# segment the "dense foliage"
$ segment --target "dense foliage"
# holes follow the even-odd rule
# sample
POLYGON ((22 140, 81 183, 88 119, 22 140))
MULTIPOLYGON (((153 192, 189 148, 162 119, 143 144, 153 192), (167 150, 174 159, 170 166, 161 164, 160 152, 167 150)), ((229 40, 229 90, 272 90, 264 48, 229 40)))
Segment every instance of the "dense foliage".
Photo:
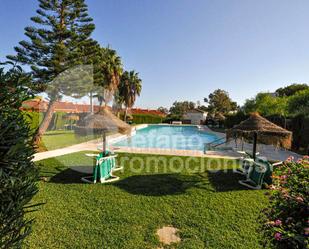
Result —
POLYGON ((154 124, 161 123, 162 121, 162 117, 157 115, 149 114, 134 114, 132 115, 133 119, 133 123, 136 124, 154 124))
POLYGON ((261 93, 258 93, 255 98, 249 99, 247 99, 243 107, 244 113, 248 114, 252 112, 258 112, 261 114, 266 116, 278 114, 283 116, 286 115, 287 105, 287 98, 285 97, 277 97, 269 93, 263 93, 265 92, 261 93))
POLYGON ((0 198, 1 202, 0 209, 0 248, 4 248, 21 247, 22 241, 30 232, 31 225, 32 221, 25 219, 24 215, 29 208, 26 207, 29 203, 37 191, 37 187, 35 183, 37 175, 35 167, 32 161, 32 156, 34 152, 31 142, 30 130, 24 120, 24 116, 19 109, 22 105, 22 101, 28 98, 28 88, 22 87, 29 82, 29 78, 23 74, 20 68, 14 68, 6 72, 0 68, 0 143, 0 198))
POLYGON ((288 116, 302 115, 309 116, 309 86, 305 84, 293 84, 286 87, 277 89, 275 93, 263 92, 259 93, 253 98, 246 100, 244 106, 243 104, 242 110, 247 114, 254 112, 258 112, 265 116, 275 115, 288 116))
POLYGON ((308 238, 309 232, 309 183, 308 179, 309 175, 309 161, 308 156, 295 162, 290 158, 281 166, 275 168, 273 177, 274 181, 272 188, 274 191, 271 195, 271 207, 267 212, 268 220, 265 226, 268 235, 271 236, 273 242, 281 248, 308 248, 309 244, 308 238))
POLYGON ((175 101, 172 106, 171 106, 169 111, 171 116, 175 117, 175 119, 181 119, 184 114, 189 110, 191 110, 195 108, 195 103, 191 101, 175 101))
POLYGON ((228 92, 220 89, 218 89, 211 93, 209 94, 208 98, 204 98, 204 101, 209 104, 207 108, 210 113, 219 113, 226 114, 230 112, 231 111, 235 111, 237 108, 237 103, 231 100, 231 99, 229 96, 228 92))
POLYGON ((305 84, 296 84, 296 83, 288 86, 277 89, 276 92, 277 93, 279 97, 290 96, 291 96, 297 93, 298 91, 307 90, 309 89, 309 87, 308 85, 304 83, 305 84))
POLYGON ((89 38, 96 26, 92 23, 92 19, 88 15, 88 10, 84 0, 61 0, 57 1, 39 0, 39 9, 36 11, 37 15, 31 18, 33 25, 25 28, 25 33, 27 39, 20 42, 18 47, 15 47, 16 55, 7 57, 12 61, 30 66, 34 81, 40 90, 45 92, 48 96, 50 100, 46 114, 38 130, 35 141, 39 142, 41 136, 47 129, 51 120, 54 109, 54 103, 60 99, 63 94, 68 95, 76 94, 76 92, 84 92, 79 88, 83 88, 84 82, 80 80, 74 80, 68 79, 66 72, 78 65, 87 65, 92 63, 92 54, 96 54, 97 42, 89 38))
POLYGON ((309 116, 309 88, 306 90, 300 91, 298 92, 294 95, 289 98, 288 103, 288 112, 291 114, 297 115, 298 114, 302 114, 306 116, 309 116))

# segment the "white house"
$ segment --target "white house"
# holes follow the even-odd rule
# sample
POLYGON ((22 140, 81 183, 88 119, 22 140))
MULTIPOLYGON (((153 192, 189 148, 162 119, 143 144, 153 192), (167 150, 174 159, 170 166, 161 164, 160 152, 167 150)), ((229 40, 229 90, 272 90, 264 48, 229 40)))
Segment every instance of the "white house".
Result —
POLYGON ((191 122, 191 124, 195 124, 197 125, 204 124, 204 123, 206 120, 207 116, 207 112, 201 110, 195 109, 187 111, 183 116, 183 119, 191 122))

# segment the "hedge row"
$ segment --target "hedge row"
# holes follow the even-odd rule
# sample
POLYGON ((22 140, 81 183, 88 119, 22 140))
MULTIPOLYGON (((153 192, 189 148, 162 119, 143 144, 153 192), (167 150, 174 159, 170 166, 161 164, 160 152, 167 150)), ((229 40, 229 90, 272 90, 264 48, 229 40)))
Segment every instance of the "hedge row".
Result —
POLYGON ((157 115, 145 114, 133 114, 133 123, 138 124, 153 124, 162 123, 163 118, 157 115))
MULTIPOLYGON (((30 126, 30 130, 33 132, 35 132, 39 126, 43 119, 44 115, 44 113, 40 112, 31 112, 23 111, 23 115, 25 120, 28 124, 30 126)), ((48 130, 58 130, 65 129, 65 125, 70 124, 74 121, 72 121, 64 119, 64 116, 67 114, 64 112, 55 112, 53 116, 50 124, 48 128, 48 130)))

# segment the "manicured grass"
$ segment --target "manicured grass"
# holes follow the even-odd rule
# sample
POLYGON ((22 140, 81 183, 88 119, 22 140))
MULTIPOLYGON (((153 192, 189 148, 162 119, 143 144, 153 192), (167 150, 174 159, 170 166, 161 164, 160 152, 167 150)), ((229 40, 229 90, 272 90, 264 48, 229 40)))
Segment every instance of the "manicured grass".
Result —
POLYGON ((75 136, 74 131, 66 130, 59 130, 55 131, 49 131, 44 134, 42 138, 42 142, 41 143, 40 148, 44 148, 46 150, 52 150, 80 143, 88 141, 94 139, 98 138, 99 136, 92 135, 84 136, 75 136))
POLYGON ((231 166, 235 161, 202 159, 197 158, 195 162, 190 160, 189 167, 182 167, 181 163, 189 158, 183 157, 177 160, 171 161, 172 157, 160 156, 161 162, 156 165, 154 161, 149 159, 159 158, 156 156, 120 154, 117 162, 125 166, 124 172, 116 173, 122 178, 118 182, 107 184, 85 184, 80 182, 80 177, 85 174, 80 172, 93 164, 92 159, 86 157, 82 152, 38 162, 42 176, 46 182, 39 182, 40 190, 33 202, 47 202, 38 211, 28 215, 36 218, 33 232, 27 240, 27 244, 32 248, 95 248, 156 249, 160 244, 156 235, 156 230, 165 225, 172 225, 179 229, 182 242, 174 248, 204 248, 264 248, 260 243, 262 236, 258 230, 260 226, 259 217, 261 210, 269 204, 263 191, 248 190, 237 183, 241 177, 230 170, 231 166), (164 161, 171 163, 173 169, 164 170, 164 161), (211 170, 219 166, 221 170, 215 172, 211 170), (140 167, 141 161, 146 163, 144 168, 140 167))

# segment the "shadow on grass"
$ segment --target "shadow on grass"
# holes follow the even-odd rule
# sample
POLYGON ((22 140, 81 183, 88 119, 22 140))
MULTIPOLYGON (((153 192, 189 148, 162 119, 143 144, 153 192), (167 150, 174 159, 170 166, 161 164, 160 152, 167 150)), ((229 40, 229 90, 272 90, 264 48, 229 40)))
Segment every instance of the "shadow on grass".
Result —
POLYGON ((195 176, 191 176, 178 174, 149 174, 147 175, 136 175, 125 178, 113 184, 114 185, 127 192, 136 195, 154 196, 175 195, 184 194, 187 189, 198 186, 199 182, 199 177, 195 176))
POLYGON ((210 183, 213 187, 216 192, 234 191, 245 190, 249 190, 246 188, 237 182, 240 180, 246 179, 244 178, 246 177, 239 174, 234 173, 232 169, 228 169, 230 170, 209 171, 208 172, 208 178, 210 183))
POLYGON ((55 169, 59 171, 57 173, 53 171, 54 172, 43 172, 46 174, 50 174, 54 175, 50 178, 49 182, 63 184, 68 184, 81 183, 85 184, 81 181, 81 178, 88 175, 92 175, 93 170, 93 166, 73 166, 75 167, 65 168, 67 169, 61 168, 57 168, 55 169))

